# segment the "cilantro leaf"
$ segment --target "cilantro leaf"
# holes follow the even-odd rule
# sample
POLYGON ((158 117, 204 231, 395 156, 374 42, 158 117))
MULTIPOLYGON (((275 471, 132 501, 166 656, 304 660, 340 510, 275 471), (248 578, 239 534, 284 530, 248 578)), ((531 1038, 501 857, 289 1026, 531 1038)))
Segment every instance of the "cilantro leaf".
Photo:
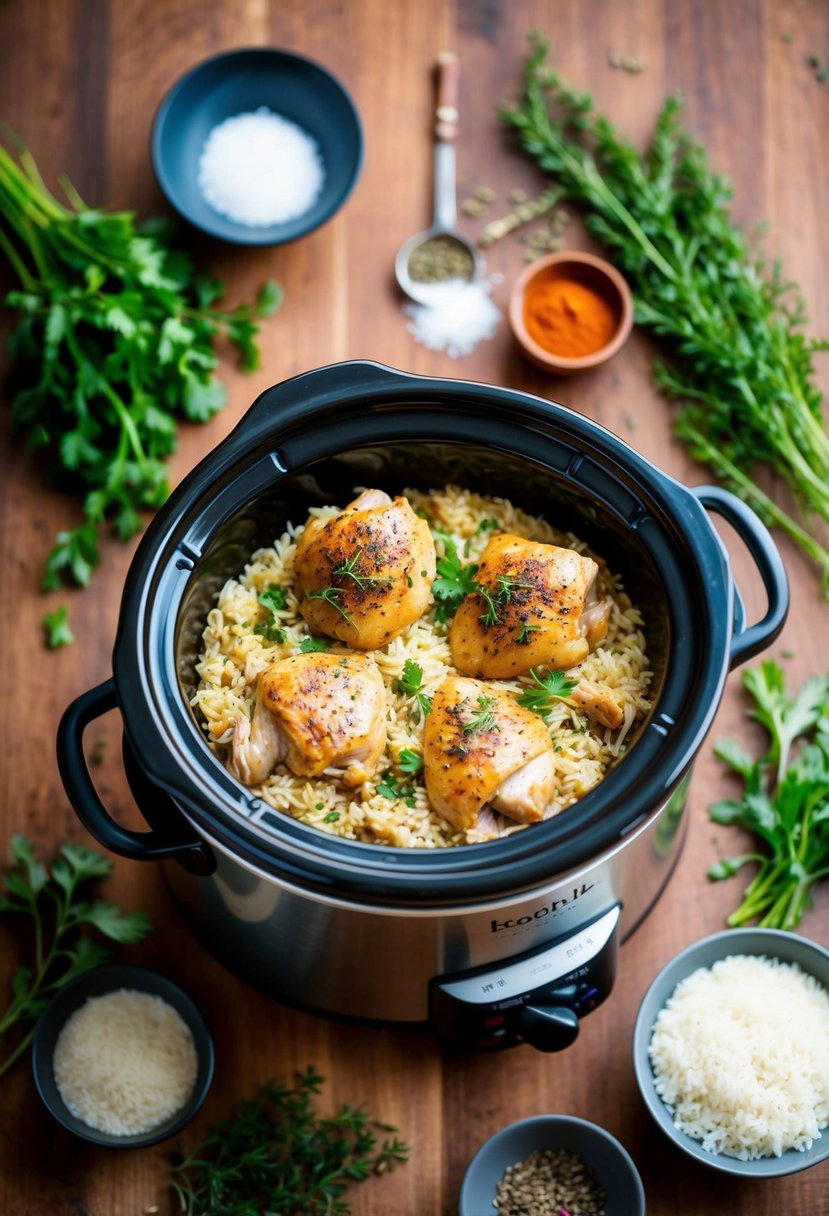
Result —
POLYGON ((121 914, 117 908, 102 900, 88 901, 80 897, 82 887, 111 873, 111 860, 83 846, 63 845, 49 868, 37 859, 31 842, 17 833, 11 839, 11 868, 4 874, 0 911, 27 917, 33 924, 37 946, 33 963, 21 962, 11 979, 11 1001, 0 1015, 0 1040, 12 1029, 22 1026, 25 1031, 0 1065, 0 1078, 28 1048, 33 1036, 32 1022, 38 1017, 50 996, 77 975, 109 960, 110 949, 82 934, 83 927, 92 927, 114 942, 137 943, 151 927, 144 913, 121 914))
POLYGON ((437 559, 436 568, 437 576, 432 585, 432 593, 438 604, 436 616, 439 621, 445 621, 454 615, 465 596, 476 590, 475 576, 479 568, 476 563, 463 564, 454 542, 446 533, 436 532, 435 536, 443 542, 444 555, 437 559))
POLYGON ((46 632, 47 644, 51 650, 62 646, 71 645, 74 641, 74 636, 70 628, 68 620, 68 607, 62 603, 54 612, 45 614, 42 619, 43 627, 46 632))
POLYGON ((524 690, 517 698, 517 703, 546 719, 555 707, 557 701, 565 700, 576 686, 577 681, 566 676, 565 672, 558 670, 551 670, 541 677, 536 669, 532 668, 529 673, 536 686, 524 690))

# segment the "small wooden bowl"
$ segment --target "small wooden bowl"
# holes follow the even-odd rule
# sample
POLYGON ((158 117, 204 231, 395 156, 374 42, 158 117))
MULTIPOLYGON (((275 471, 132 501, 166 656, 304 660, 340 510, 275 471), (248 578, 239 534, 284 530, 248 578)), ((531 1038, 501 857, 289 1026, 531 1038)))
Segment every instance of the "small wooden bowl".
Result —
POLYGON ((608 262, 589 253, 573 251, 560 251, 540 258, 525 269, 514 284, 510 297, 509 318, 513 334, 525 353, 537 366, 556 374, 571 374, 595 368, 610 359, 622 346, 630 334, 633 323, 633 301, 629 286, 619 272, 608 262), (566 279, 576 281, 602 296, 614 313, 615 327, 609 341, 600 348, 580 357, 567 357, 556 354, 538 343, 528 332, 524 314, 526 294, 530 286, 540 279, 566 279))

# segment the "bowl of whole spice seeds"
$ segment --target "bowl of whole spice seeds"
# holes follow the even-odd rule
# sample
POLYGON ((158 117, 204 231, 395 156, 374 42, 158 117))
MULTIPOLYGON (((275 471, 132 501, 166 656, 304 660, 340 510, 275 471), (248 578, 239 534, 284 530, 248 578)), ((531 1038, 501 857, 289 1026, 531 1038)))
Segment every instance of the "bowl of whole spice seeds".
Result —
POLYGON ((640 1176, 629 1154, 615 1138, 599 1126, 574 1116, 547 1115, 529 1118, 507 1126, 483 1144, 469 1164, 462 1187, 459 1208, 460 1216, 483 1216, 493 1211, 503 1216, 644 1216, 646 1209, 644 1191, 640 1176))

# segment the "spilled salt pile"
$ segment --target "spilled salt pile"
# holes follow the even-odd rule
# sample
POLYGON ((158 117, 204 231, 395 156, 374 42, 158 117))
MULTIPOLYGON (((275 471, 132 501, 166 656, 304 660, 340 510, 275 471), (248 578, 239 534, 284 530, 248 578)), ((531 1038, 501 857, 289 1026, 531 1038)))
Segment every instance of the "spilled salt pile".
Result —
POLYGON ((404 309, 410 320, 406 328, 418 342, 432 350, 444 350, 452 358, 467 355, 482 341, 490 339, 494 334, 502 318, 502 313, 490 296, 494 279, 477 279, 459 288, 455 282, 430 285, 433 301, 427 304, 407 304, 404 309))
POLYGON ((261 106, 255 112, 239 114, 220 123, 211 130, 200 153, 197 182, 204 199, 216 211, 236 223, 250 227, 264 227, 294 219, 309 210, 319 197, 325 178, 325 171, 316 141, 298 125, 261 106))

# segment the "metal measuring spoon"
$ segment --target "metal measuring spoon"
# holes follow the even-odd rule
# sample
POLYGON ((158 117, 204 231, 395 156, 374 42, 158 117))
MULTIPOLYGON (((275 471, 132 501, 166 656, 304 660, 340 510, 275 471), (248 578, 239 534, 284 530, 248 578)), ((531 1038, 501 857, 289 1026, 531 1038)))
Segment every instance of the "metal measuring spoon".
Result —
POLYGON ((444 52, 437 59, 437 95, 434 155, 434 199, 432 227, 409 238, 399 250, 395 262, 396 279, 403 292, 418 303, 432 305, 444 300, 478 277, 483 271, 483 260, 474 245, 457 230, 455 138, 457 134, 459 86, 459 63, 455 53, 444 52))

